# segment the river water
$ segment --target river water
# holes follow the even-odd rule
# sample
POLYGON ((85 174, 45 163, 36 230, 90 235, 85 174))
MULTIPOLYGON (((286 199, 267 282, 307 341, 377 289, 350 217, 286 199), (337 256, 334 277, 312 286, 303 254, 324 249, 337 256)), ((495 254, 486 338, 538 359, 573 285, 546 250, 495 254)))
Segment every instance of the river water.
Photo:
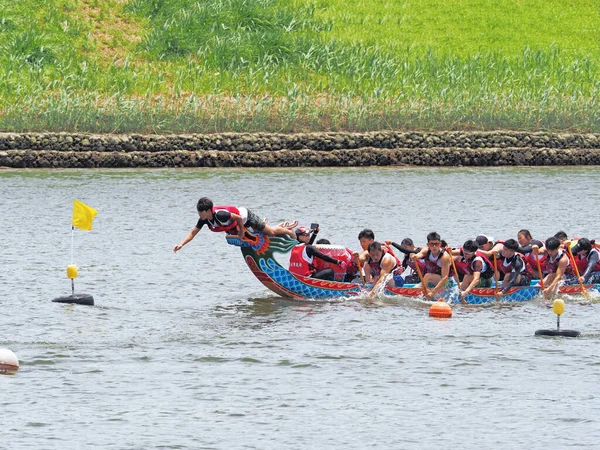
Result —
POLYGON ((236 247, 227 245, 222 235, 204 230, 177 255, 171 251, 196 224, 195 202, 204 195, 220 203, 247 206, 272 223, 296 218, 301 224, 321 223, 321 237, 355 249, 360 229, 372 227, 378 239, 411 237, 420 244, 433 229, 454 246, 481 233, 501 238, 515 237, 519 229, 528 228, 542 240, 562 229, 575 236, 599 236, 600 168, 417 168, 242 170, 4 170, 0 172, 0 345, 17 353, 22 367, 14 376, 0 376, 1 449, 161 448, 212 449, 361 449, 368 448, 533 449, 596 448, 600 440, 599 347, 600 303, 568 298, 561 328, 582 330, 582 338, 572 339, 534 337, 535 329, 556 327, 556 318, 541 299, 515 306, 455 307, 451 320, 428 318, 428 305, 420 300, 381 298, 374 301, 296 302, 274 296, 252 276, 236 247), (65 269, 71 261, 71 218, 73 198, 98 209, 93 231, 74 231, 74 262, 80 268, 75 291, 94 294, 96 307, 51 303, 52 298, 71 293, 65 269))

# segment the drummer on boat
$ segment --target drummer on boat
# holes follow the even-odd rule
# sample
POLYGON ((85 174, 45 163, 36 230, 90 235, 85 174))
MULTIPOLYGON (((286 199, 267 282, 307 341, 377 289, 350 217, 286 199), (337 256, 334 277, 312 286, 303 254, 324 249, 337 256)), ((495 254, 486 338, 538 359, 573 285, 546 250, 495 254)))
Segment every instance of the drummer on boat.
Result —
POLYGON ((280 226, 269 226, 257 215, 245 207, 225 206, 214 206, 212 200, 206 197, 201 197, 197 203, 197 210, 200 218, 195 226, 180 244, 176 245, 173 249, 174 253, 178 251, 185 245, 191 241, 206 224, 212 232, 225 232, 231 234, 236 234, 240 240, 245 240, 245 229, 250 228, 256 232, 261 232, 272 237, 276 234, 284 234, 296 239, 293 230, 280 226))
POLYGON ((302 226, 297 228, 295 232, 297 239, 300 243, 293 248, 291 252, 289 270, 290 272, 307 277, 320 279, 324 280, 333 281, 335 276, 334 270, 331 268, 317 269, 315 260, 318 259, 340 266, 345 271, 347 263, 344 261, 332 258, 316 249, 313 245, 309 244, 310 240, 310 231, 302 226))
POLYGON ((425 269, 423 276, 423 281, 427 287, 433 285, 433 288, 428 293, 430 298, 432 298, 446 287, 451 271, 451 257, 447 251, 442 247, 442 241, 440 235, 436 232, 432 232, 427 235, 427 248, 423 248, 419 252, 409 255, 414 260, 424 260, 425 269))

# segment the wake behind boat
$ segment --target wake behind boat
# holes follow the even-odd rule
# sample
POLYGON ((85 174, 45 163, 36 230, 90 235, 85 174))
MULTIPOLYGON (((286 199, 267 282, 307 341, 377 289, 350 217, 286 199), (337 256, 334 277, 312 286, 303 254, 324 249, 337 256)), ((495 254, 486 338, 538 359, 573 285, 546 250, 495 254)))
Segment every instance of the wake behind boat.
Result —
MULTIPOLYGON (((227 242, 231 245, 240 247, 245 260, 251 271, 263 285, 280 296, 296 299, 322 299, 340 297, 354 297, 368 292, 368 286, 364 286, 361 281, 342 281, 344 274, 341 269, 337 269, 335 281, 331 281, 307 277, 290 272, 290 261, 292 250, 299 242, 287 236, 276 236, 270 237, 263 234, 247 231, 248 239, 241 241, 238 236, 226 236, 227 242)), ((529 286, 516 286, 509 289, 500 298, 496 296, 497 291, 496 287, 475 288, 464 297, 465 304, 478 305, 499 302, 513 303, 529 301, 541 294, 540 280, 532 280, 529 286)), ((422 287, 417 287, 413 284, 407 284, 401 287, 386 286, 381 293, 386 295, 416 297, 422 296, 424 292, 422 287)), ((441 296, 449 303, 461 303, 456 284, 451 279, 441 296)), ((577 285, 564 285, 559 288, 559 294, 582 294, 581 287, 577 285)), ((324 253, 337 256, 343 247, 328 245, 318 245, 318 249, 324 253)), ((588 290, 600 291, 600 284, 591 284, 583 286, 588 290)))

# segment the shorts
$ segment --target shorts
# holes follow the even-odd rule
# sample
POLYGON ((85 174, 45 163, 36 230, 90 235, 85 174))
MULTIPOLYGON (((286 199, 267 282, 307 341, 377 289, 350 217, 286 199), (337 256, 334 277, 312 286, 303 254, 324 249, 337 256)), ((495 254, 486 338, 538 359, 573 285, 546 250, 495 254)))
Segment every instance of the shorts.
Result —
POLYGON ((249 210, 247 210, 247 219, 244 225, 244 226, 248 228, 252 228, 254 231, 261 232, 263 231, 266 225, 264 221, 258 216, 256 214, 249 210))
POLYGON ((477 286, 477 287, 484 288, 491 287, 492 285, 492 279, 490 278, 485 278, 481 277, 477 286))
POLYGON ((420 283, 420 279, 417 273, 412 275, 407 275, 409 276, 405 277, 405 283, 410 284, 416 284, 420 283))
POLYGON ((405 281, 403 277, 399 274, 395 274, 393 275, 394 285, 396 287, 401 287, 404 285, 405 281))
POLYGON ((514 284, 514 286, 529 286, 531 282, 531 280, 528 276, 521 274, 519 282, 514 284))

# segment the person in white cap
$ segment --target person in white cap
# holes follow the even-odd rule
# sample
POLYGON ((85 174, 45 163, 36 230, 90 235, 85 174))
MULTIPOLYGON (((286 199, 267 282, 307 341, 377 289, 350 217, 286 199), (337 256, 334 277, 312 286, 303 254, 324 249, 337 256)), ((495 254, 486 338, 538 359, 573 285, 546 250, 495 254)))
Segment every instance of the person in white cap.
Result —
POLYGON ((479 246, 480 250, 483 255, 490 257, 495 253, 500 252, 503 248, 503 241, 497 241, 496 243, 495 238, 484 235, 478 235, 475 240, 479 246))

